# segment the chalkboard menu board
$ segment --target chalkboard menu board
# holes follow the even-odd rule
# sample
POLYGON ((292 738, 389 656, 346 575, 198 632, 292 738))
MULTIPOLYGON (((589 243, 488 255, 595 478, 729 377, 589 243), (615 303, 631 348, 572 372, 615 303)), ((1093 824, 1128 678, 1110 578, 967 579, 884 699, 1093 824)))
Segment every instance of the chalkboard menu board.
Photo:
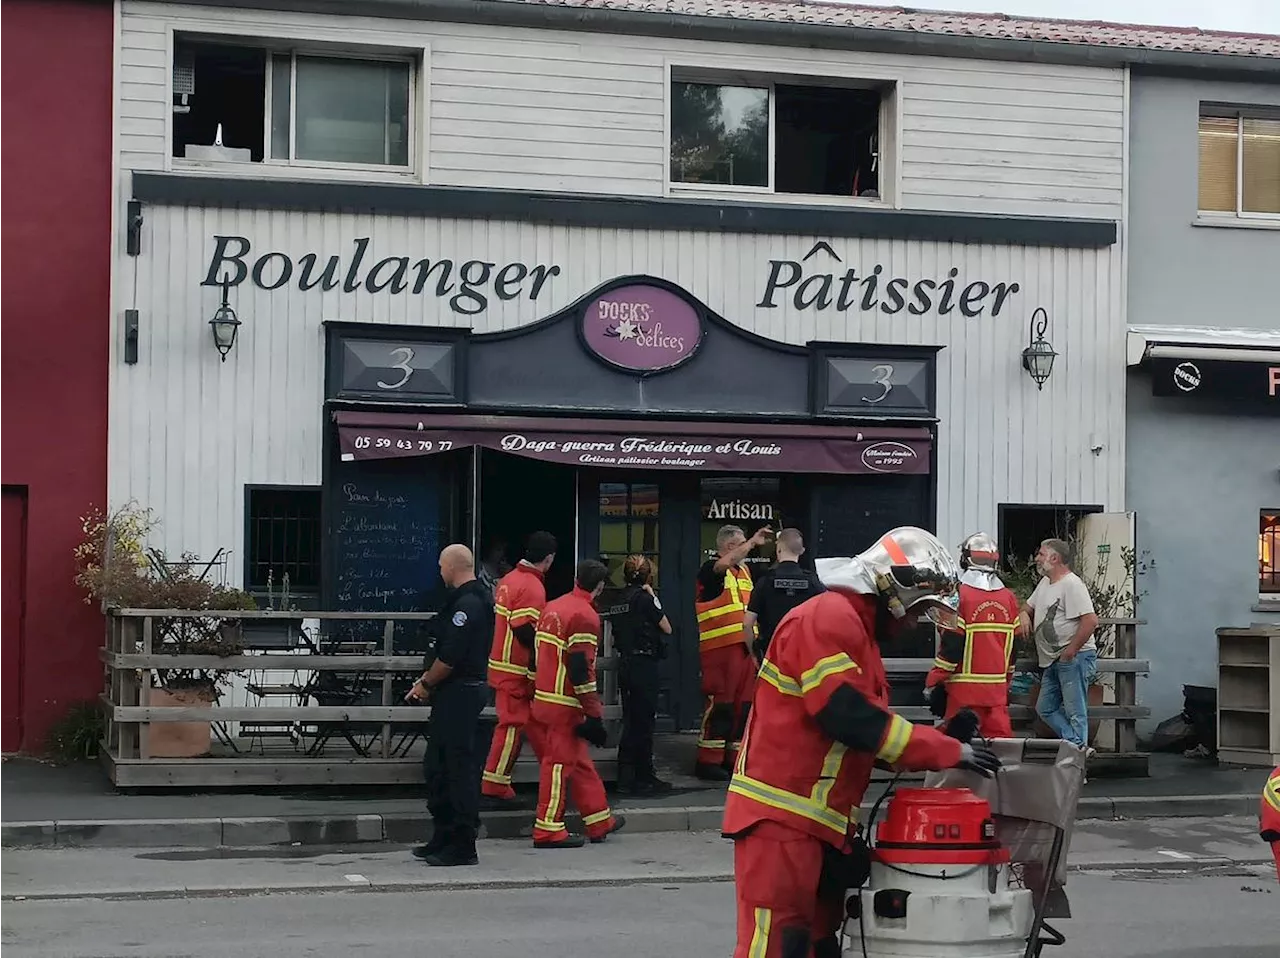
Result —
MULTIPOLYGON (((418 459, 336 463, 332 478, 330 529, 334 607, 341 611, 404 612, 433 610, 440 600, 441 586, 437 561, 443 538, 441 480, 438 470, 418 459)), ((397 628, 397 650, 419 649, 425 644, 420 626, 410 622, 397 628)), ((352 624, 345 639, 373 641, 381 639, 381 625, 370 622, 352 624)))

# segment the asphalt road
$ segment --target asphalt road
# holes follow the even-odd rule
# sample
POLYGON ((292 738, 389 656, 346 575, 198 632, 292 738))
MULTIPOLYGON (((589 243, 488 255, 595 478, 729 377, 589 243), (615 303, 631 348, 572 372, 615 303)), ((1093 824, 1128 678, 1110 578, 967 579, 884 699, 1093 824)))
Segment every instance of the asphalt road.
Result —
MULTIPOLYGON (((733 886, 723 883, 411 893, 278 894, 253 897, 123 901, 6 902, 2 916, 5 958, 312 958, 346 958, 353 955, 427 955, 431 958, 504 958, 545 955, 560 958, 595 958, 611 954, 637 958, 728 958, 733 948, 733 886)), ((1069 880, 1076 920, 1061 923, 1068 945, 1049 951, 1051 958, 1274 958, 1280 919, 1280 886, 1260 868, 1240 868, 1238 874, 1188 873, 1076 874, 1069 880)))

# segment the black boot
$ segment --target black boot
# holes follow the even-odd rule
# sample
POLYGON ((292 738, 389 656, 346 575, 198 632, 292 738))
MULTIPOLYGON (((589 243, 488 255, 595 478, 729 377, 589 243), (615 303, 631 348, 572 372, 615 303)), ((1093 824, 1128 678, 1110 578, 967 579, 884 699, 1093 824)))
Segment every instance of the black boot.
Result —
POLYGON ((637 779, 636 793, 645 796, 654 796, 666 794, 673 790, 672 784, 658 777, 651 769, 637 779))
POLYGON ((476 833, 473 828, 459 827, 453 831, 451 840, 440 852, 427 856, 424 860, 429 866, 443 867, 478 865, 478 858, 476 847, 476 833))
POLYGON ((716 782, 728 782, 731 777, 731 772, 722 766, 700 763, 696 765, 695 772, 696 777, 702 780, 716 782))
POLYGON ((615 791, 621 794, 635 794, 641 782, 635 767, 629 763, 619 762, 615 791))
POLYGON ((441 852, 449 845, 452 835, 452 830, 447 827, 436 825, 429 841, 425 844, 414 848, 412 852, 413 856, 419 859, 424 860, 441 852))

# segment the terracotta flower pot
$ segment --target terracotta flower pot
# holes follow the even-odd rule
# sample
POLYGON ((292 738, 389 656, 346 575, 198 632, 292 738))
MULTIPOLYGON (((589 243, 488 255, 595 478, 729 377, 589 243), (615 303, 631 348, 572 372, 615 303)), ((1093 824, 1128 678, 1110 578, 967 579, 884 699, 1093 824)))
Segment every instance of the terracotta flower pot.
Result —
MULTIPOLYGON (((148 728, 148 757, 175 758, 199 757, 209 753, 211 739, 211 723, 207 721, 177 722, 151 723, 148 728)), ((208 707, 214 703, 213 690, 205 688, 191 688, 172 690, 153 688, 150 693, 150 706, 155 707, 208 707)))

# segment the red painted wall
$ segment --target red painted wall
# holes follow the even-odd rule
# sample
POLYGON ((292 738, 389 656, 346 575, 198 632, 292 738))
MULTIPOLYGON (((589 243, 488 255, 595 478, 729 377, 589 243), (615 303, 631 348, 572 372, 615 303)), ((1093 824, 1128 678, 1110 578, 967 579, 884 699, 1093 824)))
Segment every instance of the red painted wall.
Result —
MULTIPOLYGON (((7 493, 26 491, 26 536, 4 530, 4 599, 25 593, 25 616, 4 615, 4 666, 20 662, 20 683, 5 677, 6 698, 18 689, 20 710, 4 707, 3 750, 39 750, 49 729, 73 702, 93 698, 102 690, 102 668, 96 654, 103 637, 102 618, 75 587, 73 550, 80 538, 80 517, 92 506, 106 504, 108 353, 110 326, 113 8, 110 0, 4 0, 0 23, 0 196, 3 279, 0 283, 0 470, 7 493), (8 547, 22 541, 25 554, 25 590, 12 581, 24 564, 8 547), (21 711, 20 728, 10 719, 21 711)), ((21 512, 5 503, 4 524, 21 512)))

